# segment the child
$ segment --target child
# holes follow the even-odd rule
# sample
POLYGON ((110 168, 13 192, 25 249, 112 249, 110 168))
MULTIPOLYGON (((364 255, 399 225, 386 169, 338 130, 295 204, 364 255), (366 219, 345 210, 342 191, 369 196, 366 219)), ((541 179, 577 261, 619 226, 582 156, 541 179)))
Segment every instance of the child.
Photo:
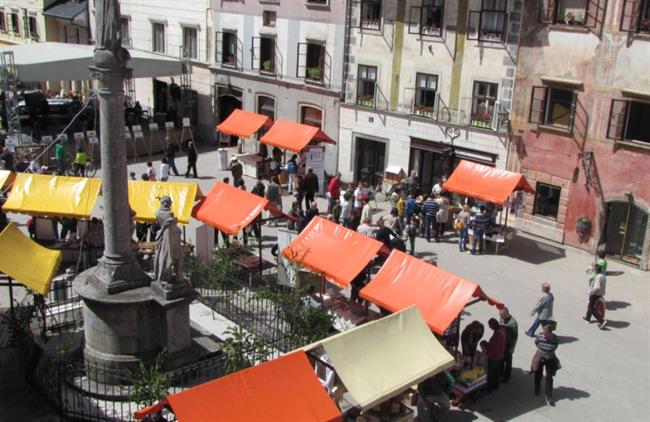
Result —
POLYGON ((337 224, 340 220, 340 218, 342 210, 341 204, 339 199, 336 199, 333 206, 331 211, 333 216, 334 216, 334 220, 337 224))
POLYGON ((156 172, 153 166, 152 162, 148 161, 150 162, 147 162, 147 168, 145 172, 148 181, 156 181, 156 172))

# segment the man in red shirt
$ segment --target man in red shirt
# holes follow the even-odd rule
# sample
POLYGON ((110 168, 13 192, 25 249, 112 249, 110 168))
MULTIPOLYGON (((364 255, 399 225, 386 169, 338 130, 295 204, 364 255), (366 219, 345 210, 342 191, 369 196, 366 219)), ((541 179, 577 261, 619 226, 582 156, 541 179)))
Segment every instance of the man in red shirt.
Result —
POLYGON ((333 177, 331 178, 328 187, 328 192, 329 196, 328 199, 328 203, 327 214, 331 213, 333 205, 334 205, 336 200, 340 199, 340 178, 341 176, 339 172, 333 177))
POLYGON ((488 326, 494 331, 488 343, 486 352, 488 360, 487 377, 487 392, 489 393, 499 388, 499 384, 501 375, 502 362, 505 356, 506 340, 506 331, 505 327, 501 326, 497 320, 492 317, 488 322, 488 326))

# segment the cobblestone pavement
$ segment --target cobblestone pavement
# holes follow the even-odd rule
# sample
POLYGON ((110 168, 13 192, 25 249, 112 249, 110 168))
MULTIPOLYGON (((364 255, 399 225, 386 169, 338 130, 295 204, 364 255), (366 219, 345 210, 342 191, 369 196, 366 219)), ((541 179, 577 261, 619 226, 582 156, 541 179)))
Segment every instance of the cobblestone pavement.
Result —
MULTIPOLYGON (((609 328, 600 331, 595 323, 587 324, 580 317, 584 315, 587 298, 587 278, 585 272, 593 257, 586 252, 522 234, 497 256, 492 253, 479 256, 459 252, 455 237, 448 237, 440 243, 428 243, 422 239, 417 239, 416 252, 419 256, 437 255, 439 264, 443 268, 480 284, 486 293, 504 302, 519 323, 519 339, 513 361, 512 380, 490 396, 483 396, 465 411, 454 409, 444 421, 615 421, 648 421, 650 417, 650 274, 610 260, 607 290, 609 328), (545 405, 543 396, 534 396, 532 376, 526 373, 535 349, 533 341, 523 333, 533 321, 529 314, 540 295, 541 281, 550 281, 555 298, 555 317, 558 322, 557 333, 562 341, 557 352, 563 366, 555 378, 554 407, 545 405)), ((217 155, 215 151, 201 153, 198 163, 200 189, 206 194, 216 181, 229 174, 217 170, 217 155)), ((486 324, 488 318, 498 315, 495 308, 481 302, 468 307, 463 318, 464 322, 477 319, 486 324)), ((265 226, 263 230, 265 253, 270 255, 269 250, 273 243, 275 229, 265 226)), ((129 170, 141 174, 147 166, 143 163, 129 165, 129 170)), ((198 222, 192 221, 187 230, 188 240, 192 241, 198 222)), ((185 158, 177 158, 178 170, 185 171, 185 158)), ((387 213, 387 201, 379 201, 380 212, 387 213)), ((285 195, 283 208, 288 209, 292 197, 285 195)), ((171 181, 195 181, 172 176, 171 181)), ((253 179, 247 178, 248 191, 253 185, 253 179)), ((319 199, 322 211, 326 201, 319 199)), ((100 203, 95 211, 101 215, 100 203)), ((6 301, 6 293, 2 293, 2 302, 6 301)))

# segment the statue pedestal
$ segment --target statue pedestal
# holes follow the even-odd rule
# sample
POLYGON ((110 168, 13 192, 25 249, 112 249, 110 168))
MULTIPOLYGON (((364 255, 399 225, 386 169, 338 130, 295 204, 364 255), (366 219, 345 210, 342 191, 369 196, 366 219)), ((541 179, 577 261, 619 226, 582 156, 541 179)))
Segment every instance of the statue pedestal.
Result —
POLYGON ((189 305, 197 296, 188 284, 182 291, 173 291, 178 296, 168 300, 160 291, 167 292, 155 282, 150 286, 141 287, 113 294, 109 294, 105 288, 89 270, 78 275, 73 284, 75 290, 84 301, 85 346, 83 354, 88 365, 109 369, 107 371, 89 371, 89 375, 102 378, 94 381, 110 384, 117 384, 125 382, 120 374, 109 370, 137 370, 139 360, 151 364, 162 350, 166 349, 167 353, 166 368, 172 368, 186 363, 185 354, 191 360, 193 354, 185 353, 192 344, 189 314, 189 305))

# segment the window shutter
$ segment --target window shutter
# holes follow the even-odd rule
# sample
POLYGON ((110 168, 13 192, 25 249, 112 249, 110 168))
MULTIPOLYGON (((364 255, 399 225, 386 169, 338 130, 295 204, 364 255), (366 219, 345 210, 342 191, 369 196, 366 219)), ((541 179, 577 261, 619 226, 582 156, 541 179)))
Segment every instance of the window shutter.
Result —
POLYGON ((557 8, 557 0, 540 0, 540 23, 549 24, 553 24, 556 22, 557 8))
POLYGON ((575 120, 576 111, 577 105, 577 94, 574 90, 572 97, 570 112, 569 117, 569 129, 573 131, 575 120))
POLYGON ((306 78, 307 53, 307 49, 308 47, 307 43, 298 43, 297 49, 296 72, 296 78, 306 78))
POLYGON ((470 11, 469 14, 467 28, 467 40, 478 40, 479 36, 481 12, 479 11, 470 11))
POLYGON ((23 36, 24 38, 28 38, 30 37, 29 22, 29 18, 27 14, 27 12, 26 11, 23 17, 23 36))
POLYGON ((223 32, 218 31, 220 32, 216 32, 215 39, 215 62, 218 64, 222 64, 223 50, 223 32))
POLYGON ((422 12, 422 7, 415 6, 411 6, 409 12, 409 34, 420 34, 421 28, 420 29, 422 12))
POLYGON ((607 138, 618 140, 624 139, 625 131, 625 126, 627 118, 627 112, 629 105, 629 101, 613 99, 611 105, 607 133, 607 138))
POLYGON ((588 0, 586 7, 585 26, 592 29, 597 29, 602 26, 605 14, 606 0, 588 0))
POLYGON ((641 14, 641 9, 643 0, 625 0, 623 6, 621 19, 621 23, 620 27, 621 31, 634 32, 638 31, 641 14))
POLYGON ((252 37, 251 60, 251 70, 260 70, 260 53, 261 37, 252 37))
POLYGON ((543 124, 547 99, 548 88, 543 86, 534 86, 532 90, 531 103, 530 108, 529 121, 530 123, 543 124))

